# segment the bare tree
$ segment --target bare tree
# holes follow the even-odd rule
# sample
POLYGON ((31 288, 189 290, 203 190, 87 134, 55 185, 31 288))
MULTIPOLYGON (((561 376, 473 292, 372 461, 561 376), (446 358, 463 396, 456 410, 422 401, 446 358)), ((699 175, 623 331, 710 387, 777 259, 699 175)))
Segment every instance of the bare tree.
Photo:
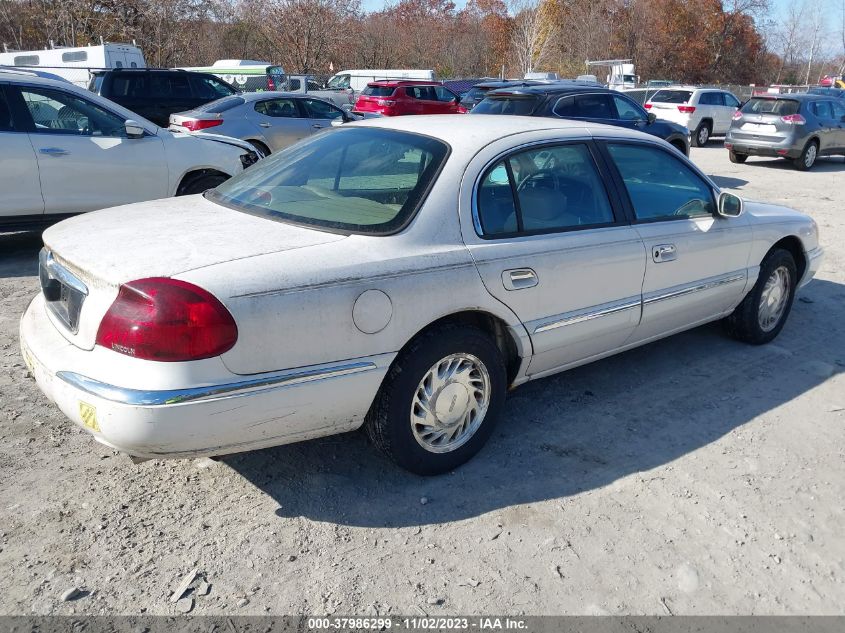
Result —
POLYGON ((511 29, 511 45, 517 68, 522 74, 530 72, 545 60, 553 34, 549 31, 556 30, 556 25, 549 23, 544 17, 541 4, 536 0, 511 0, 508 5, 513 21, 511 29))

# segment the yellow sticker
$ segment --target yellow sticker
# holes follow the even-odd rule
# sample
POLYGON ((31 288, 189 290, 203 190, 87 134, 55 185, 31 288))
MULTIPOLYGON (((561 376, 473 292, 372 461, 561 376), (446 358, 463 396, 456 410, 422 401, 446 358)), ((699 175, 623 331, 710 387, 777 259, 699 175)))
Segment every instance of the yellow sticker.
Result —
POLYGON ((34 370, 34 365, 29 351, 26 347, 22 346, 21 350, 24 361, 30 373, 32 374, 34 370))
POLYGON ((79 411, 83 425, 94 432, 102 432, 97 421, 96 412, 95 407, 80 400, 79 405, 79 411))

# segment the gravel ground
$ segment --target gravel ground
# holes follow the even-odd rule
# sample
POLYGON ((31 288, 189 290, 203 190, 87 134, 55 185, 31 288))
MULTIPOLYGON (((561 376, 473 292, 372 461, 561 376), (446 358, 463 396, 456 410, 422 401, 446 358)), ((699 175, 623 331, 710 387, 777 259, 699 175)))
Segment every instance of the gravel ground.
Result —
POLYGON ((783 162, 759 159, 732 166, 718 143, 693 151, 693 159, 724 186, 746 197, 787 204, 809 213, 818 221, 827 258, 817 280, 804 290, 776 344, 752 348, 727 339, 715 324, 520 388, 512 394, 496 434, 478 458, 451 475, 425 479, 396 470, 356 433, 215 460, 151 461, 137 466, 70 425, 28 379, 17 345, 17 319, 39 287, 35 276, 39 237, 24 234, 0 238, 0 614, 171 614, 190 609, 198 614, 467 614, 488 613, 539 614, 845 614, 845 203, 845 164, 841 158, 821 161, 811 173, 799 173, 783 162), (194 569, 198 570, 184 601, 169 599, 181 580, 194 569))

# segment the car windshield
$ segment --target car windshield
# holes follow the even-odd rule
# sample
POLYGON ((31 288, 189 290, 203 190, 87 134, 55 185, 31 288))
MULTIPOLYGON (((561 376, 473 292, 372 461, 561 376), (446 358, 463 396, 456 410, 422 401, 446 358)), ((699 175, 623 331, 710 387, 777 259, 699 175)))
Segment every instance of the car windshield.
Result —
POLYGON ((388 86, 368 85, 362 92, 363 95, 378 97, 382 97, 391 96, 396 87, 388 86))
POLYGON ((531 115, 536 106, 537 101, 534 97, 526 96, 522 96, 490 97, 488 96, 472 109, 472 114, 496 114, 519 115, 531 115))
POLYGON ((743 106, 741 111, 745 114, 771 114, 779 116, 785 116, 798 113, 800 105, 797 100, 787 99, 765 98, 752 98, 743 106))
POLYGON ((479 100, 483 98, 486 93, 489 89, 484 89, 476 87, 472 87, 463 97, 464 99, 469 100, 479 100))
POLYGON ((362 127, 335 130, 315 136, 268 158, 205 194, 208 199, 231 208, 274 220, 345 232, 372 234, 387 234, 399 230, 413 217, 449 153, 448 144, 430 137, 392 130, 362 127))
POLYGON ((676 90, 660 90, 651 97, 650 101, 658 103, 687 103, 690 99, 692 95, 692 91, 676 90))
POLYGON ((327 89, 346 89, 350 87, 350 75, 335 75, 328 81, 327 85, 327 89))

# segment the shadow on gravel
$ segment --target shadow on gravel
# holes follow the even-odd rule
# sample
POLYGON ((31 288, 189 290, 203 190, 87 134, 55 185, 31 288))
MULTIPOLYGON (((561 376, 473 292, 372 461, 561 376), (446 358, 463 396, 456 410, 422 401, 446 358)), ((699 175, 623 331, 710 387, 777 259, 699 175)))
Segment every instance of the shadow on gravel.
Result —
POLYGON ((740 189, 745 185, 747 185, 749 181, 737 178, 713 175, 708 175, 714 183, 721 188, 740 189))
POLYGON ((485 448, 470 462, 451 474, 425 479, 400 470, 368 444, 361 432, 226 457, 224 462, 279 503, 278 517, 304 516, 314 520, 355 526, 396 527, 458 521, 520 504, 563 498, 608 485, 623 477, 658 467, 692 452, 845 371, 845 285, 816 280, 802 291, 786 326, 775 343, 758 347, 741 344, 726 337, 716 323, 522 387, 511 393, 498 428, 485 448))
POLYGON ((0 233, 0 277, 17 277, 34 276, 38 274, 38 255, 42 246, 41 231, 26 232, 5 234, 0 233))
MULTIPOLYGON (((837 156, 838 157, 820 157, 808 173, 835 173, 845 171, 845 158, 837 156)), ((790 160, 778 159, 769 159, 750 157, 744 165, 752 167, 765 167, 785 170, 790 171, 797 171, 790 160)))

